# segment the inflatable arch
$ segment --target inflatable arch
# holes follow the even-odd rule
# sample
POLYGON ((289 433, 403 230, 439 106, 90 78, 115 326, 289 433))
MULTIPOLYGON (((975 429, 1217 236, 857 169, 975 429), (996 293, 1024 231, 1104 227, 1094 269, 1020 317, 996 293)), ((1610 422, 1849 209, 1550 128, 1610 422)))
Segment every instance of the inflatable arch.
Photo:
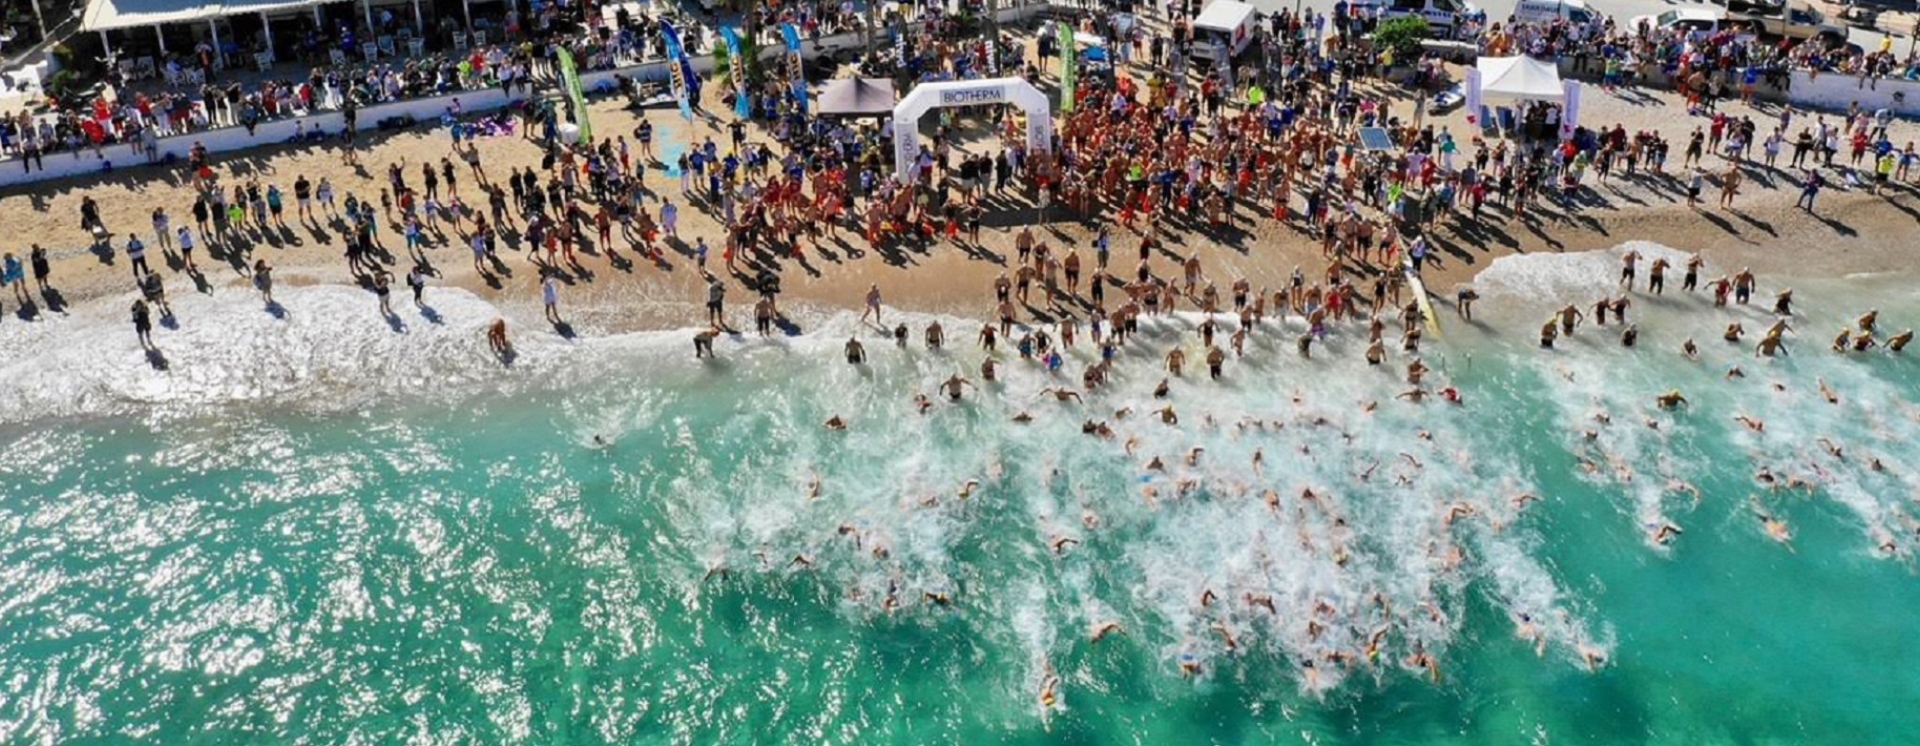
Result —
POLYGON ((1051 144, 1052 123, 1049 99, 1046 95, 1022 78, 998 78, 978 80, 924 83, 916 87, 897 104, 893 117, 896 175, 903 181, 909 180, 921 147, 918 120, 929 110, 939 107, 1010 103, 1020 107, 1027 115, 1026 138, 1028 154, 1049 152, 1051 144))

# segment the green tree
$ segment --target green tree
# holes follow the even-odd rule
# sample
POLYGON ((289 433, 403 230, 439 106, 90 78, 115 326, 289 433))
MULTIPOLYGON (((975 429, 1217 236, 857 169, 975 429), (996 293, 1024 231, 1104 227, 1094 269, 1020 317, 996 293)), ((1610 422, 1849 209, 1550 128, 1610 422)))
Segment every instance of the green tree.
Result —
POLYGON ((1431 30, 1426 20, 1418 16, 1405 16, 1380 22, 1374 33, 1374 43, 1381 52, 1391 51, 1395 64, 1404 64, 1408 61, 1417 59, 1420 52, 1420 43, 1431 36, 1431 30))

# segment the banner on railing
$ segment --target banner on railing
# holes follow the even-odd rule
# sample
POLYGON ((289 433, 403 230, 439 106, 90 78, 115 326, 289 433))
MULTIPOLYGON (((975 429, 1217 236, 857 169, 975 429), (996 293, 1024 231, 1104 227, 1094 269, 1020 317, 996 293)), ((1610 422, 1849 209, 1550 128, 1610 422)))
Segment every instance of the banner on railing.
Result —
POLYGON ((565 92, 572 105, 574 119, 579 129, 579 142, 583 144, 591 143, 592 138, 591 127, 584 93, 574 57, 569 50, 562 46, 555 50, 565 92))
POLYGON ((785 58, 786 74, 791 83, 794 95, 799 105, 800 111, 804 115, 808 107, 808 96, 801 45, 801 38, 797 27, 791 23, 784 23, 780 28, 786 47, 785 58))
POLYGON ((1062 63, 1061 73, 1062 89, 1061 110, 1069 114, 1075 110, 1077 75, 1077 61, 1078 53, 1073 26, 1066 23, 1057 23, 1062 63))
POLYGON ((729 50, 729 75, 735 91, 735 113, 739 118, 746 119, 751 117, 751 107, 749 101, 747 66, 744 50, 737 32, 732 27, 722 26, 720 32, 729 50))
POLYGON ((671 90, 679 105, 684 118, 690 121, 693 119, 690 98, 693 85, 692 72, 686 61, 686 56, 677 32, 671 24, 663 21, 660 26, 666 48, 671 90))

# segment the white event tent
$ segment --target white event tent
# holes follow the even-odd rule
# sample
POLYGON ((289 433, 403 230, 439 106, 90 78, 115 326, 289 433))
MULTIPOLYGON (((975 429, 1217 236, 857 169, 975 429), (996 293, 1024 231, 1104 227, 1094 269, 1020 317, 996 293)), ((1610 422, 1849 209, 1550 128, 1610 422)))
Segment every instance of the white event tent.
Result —
POLYGON ((1480 57, 1476 65, 1479 75, 1479 91, 1481 98, 1489 100, 1526 100, 1565 103, 1565 90, 1554 64, 1523 56, 1510 57, 1480 57))

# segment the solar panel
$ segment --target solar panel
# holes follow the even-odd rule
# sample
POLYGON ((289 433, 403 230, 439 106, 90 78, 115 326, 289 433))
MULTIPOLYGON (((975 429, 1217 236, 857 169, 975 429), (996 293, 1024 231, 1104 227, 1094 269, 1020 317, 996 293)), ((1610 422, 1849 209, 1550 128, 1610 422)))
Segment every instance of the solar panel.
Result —
POLYGON ((1377 127, 1364 127, 1359 130, 1360 140, 1364 151, 1387 151, 1394 150, 1395 146, 1386 129, 1377 127))

